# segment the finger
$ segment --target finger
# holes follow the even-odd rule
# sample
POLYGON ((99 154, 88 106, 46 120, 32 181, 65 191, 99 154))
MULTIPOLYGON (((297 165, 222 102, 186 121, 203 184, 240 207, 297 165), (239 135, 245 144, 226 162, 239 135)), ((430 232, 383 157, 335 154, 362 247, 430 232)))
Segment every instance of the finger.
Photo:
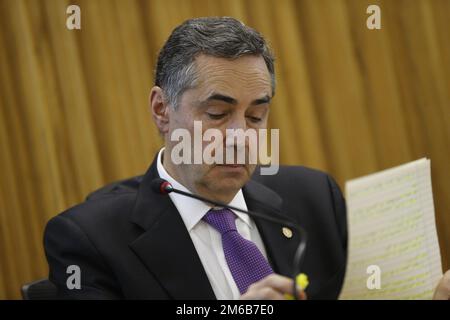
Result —
POLYGON ((293 280, 287 277, 280 275, 276 274, 272 274, 255 283, 250 286, 256 289, 257 289, 265 287, 270 287, 284 294, 285 293, 292 293, 293 287, 293 280))
MULTIPOLYGON (((307 296, 305 292, 300 289, 296 289, 298 290, 297 296, 299 300, 307 300, 307 296)), ((290 300, 294 300, 294 296, 293 295, 289 293, 285 293, 284 295, 285 299, 290 300)))
POLYGON ((284 295, 279 292, 276 290, 270 287, 265 287, 261 288, 249 290, 245 293, 245 294, 241 296, 241 299, 246 300, 283 300, 285 299, 284 295))
POLYGON ((435 291, 433 298, 435 300, 449 300, 450 298, 450 270, 448 270, 440 281, 435 291))
MULTIPOLYGON (((272 287, 273 288, 279 292, 284 294, 285 295, 290 295, 293 299, 293 283, 294 285, 293 279, 284 276, 278 275, 274 275, 271 277, 266 277, 262 283, 263 285, 272 287)), ((306 300, 306 296, 303 290, 297 285, 297 295, 298 299, 302 300, 306 300)))

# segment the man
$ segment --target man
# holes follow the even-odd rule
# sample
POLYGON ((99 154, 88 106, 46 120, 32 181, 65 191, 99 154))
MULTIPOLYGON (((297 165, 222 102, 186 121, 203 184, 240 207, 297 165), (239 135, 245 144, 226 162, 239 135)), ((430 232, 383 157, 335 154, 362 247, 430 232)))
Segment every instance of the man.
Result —
POLYGON ((45 247, 50 269, 50 279, 57 287, 61 298, 129 299, 285 299, 287 294, 292 294, 292 274, 301 271, 308 275, 310 284, 305 292, 298 292, 301 298, 318 299, 337 299, 342 285, 346 262, 347 235, 345 203, 337 184, 327 174, 302 167, 281 167, 276 175, 262 176, 248 160, 245 164, 175 164, 171 154, 178 141, 171 139, 174 130, 183 129, 194 133, 194 121, 201 121, 203 132, 212 128, 218 129, 226 136, 226 129, 266 129, 269 105, 275 91, 274 60, 261 34, 232 18, 200 18, 186 21, 174 30, 160 52, 157 64, 155 84, 150 93, 150 106, 155 123, 166 142, 145 175, 117 183, 92 194, 86 202, 72 208, 50 220, 45 231, 45 247), (175 188, 237 207, 281 218, 288 217, 300 224, 308 231, 309 238, 302 270, 293 270, 293 258, 301 235, 295 230, 224 208, 216 208, 200 201, 172 193, 168 196, 155 192, 151 182, 160 177, 169 181, 175 188), (80 288, 70 288, 66 271, 71 264, 80 267, 80 288))

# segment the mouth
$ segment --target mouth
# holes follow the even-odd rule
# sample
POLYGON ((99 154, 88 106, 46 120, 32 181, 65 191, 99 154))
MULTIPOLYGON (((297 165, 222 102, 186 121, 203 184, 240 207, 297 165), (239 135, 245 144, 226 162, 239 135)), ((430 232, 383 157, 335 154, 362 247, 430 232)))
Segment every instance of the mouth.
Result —
POLYGON ((218 164, 217 167, 224 170, 236 172, 238 171, 245 170, 245 165, 243 164, 218 164))
POLYGON ((234 168, 239 167, 245 167, 245 165, 243 164, 220 164, 217 166, 226 167, 230 167, 234 168))

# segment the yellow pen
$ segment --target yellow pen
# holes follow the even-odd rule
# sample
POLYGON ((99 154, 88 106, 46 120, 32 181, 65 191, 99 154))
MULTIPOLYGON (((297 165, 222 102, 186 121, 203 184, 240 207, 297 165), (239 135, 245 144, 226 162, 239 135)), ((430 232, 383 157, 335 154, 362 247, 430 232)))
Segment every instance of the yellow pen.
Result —
MULTIPOLYGON (((303 273, 301 273, 297 275, 296 280, 297 285, 300 289, 304 291, 307 287, 309 283, 307 275, 303 273)), ((294 300, 294 299, 293 295, 285 293, 285 298, 288 300, 294 300)))

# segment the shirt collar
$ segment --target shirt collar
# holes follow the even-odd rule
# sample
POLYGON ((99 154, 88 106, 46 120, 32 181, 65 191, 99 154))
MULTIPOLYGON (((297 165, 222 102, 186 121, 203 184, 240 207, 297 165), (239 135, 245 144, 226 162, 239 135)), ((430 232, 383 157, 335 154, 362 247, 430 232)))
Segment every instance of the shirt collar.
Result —
MULTIPOLYGON (((210 206, 203 202, 195 199, 174 193, 168 193, 171 199, 181 216, 188 230, 190 232, 211 208, 210 206)), ((158 152, 157 163, 157 170, 160 177, 168 181, 175 188, 187 192, 192 192, 183 185, 177 181, 167 172, 162 163, 162 159, 165 148, 163 148, 158 152)), ((243 194, 242 189, 239 189, 232 201, 227 204, 245 210, 247 210, 246 203, 243 194)), ((244 222, 251 228, 254 226, 250 223, 250 217, 246 214, 232 210, 235 215, 244 222)))

